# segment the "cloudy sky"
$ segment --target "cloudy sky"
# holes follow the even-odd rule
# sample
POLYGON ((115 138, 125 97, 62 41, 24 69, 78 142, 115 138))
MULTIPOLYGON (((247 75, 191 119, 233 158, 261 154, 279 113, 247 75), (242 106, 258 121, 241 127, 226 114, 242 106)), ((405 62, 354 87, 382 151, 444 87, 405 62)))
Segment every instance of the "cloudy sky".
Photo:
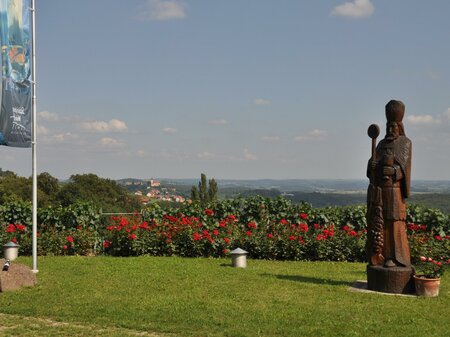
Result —
MULTIPOLYGON (((417 0, 306 0, 302 1, 248 0, 213 1, 209 0, 37 0, 38 172, 46 171, 61 179, 68 178, 71 174, 92 172, 107 178, 136 177, 140 178, 161 177, 186 178, 198 177, 202 171, 210 177, 243 179, 272 178, 344 178, 365 179, 365 166, 370 154, 369 123, 378 123, 384 131, 384 105, 391 99, 401 99, 406 105, 405 128, 413 143, 413 179, 450 179, 450 2, 446 0, 425 1, 417 0)), ((0 166, 26 176, 31 175, 31 149, 1 147, 0 166)))

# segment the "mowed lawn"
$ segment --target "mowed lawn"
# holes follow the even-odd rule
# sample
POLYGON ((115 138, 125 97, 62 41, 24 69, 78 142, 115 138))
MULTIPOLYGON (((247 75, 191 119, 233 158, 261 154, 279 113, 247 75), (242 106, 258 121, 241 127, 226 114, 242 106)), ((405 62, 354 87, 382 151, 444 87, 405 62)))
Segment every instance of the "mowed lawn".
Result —
MULTIPOLYGON (((347 289, 355 280, 365 280, 365 264, 356 263, 306 262, 290 262, 249 260, 247 269, 231 268, 229 259, 194 259, 171 257, 142 257, 124 258, 102 257, 39 257, 38 286, 11 293, 0 293, 0 336, 7 336, 262 336, 446 336, 450 336, 450 272, 442 280, 440 297, 436 298, 417 298, 351 292, 347 289)), ((31 258, 20 258, 18 262, 31 265, 31 258)))

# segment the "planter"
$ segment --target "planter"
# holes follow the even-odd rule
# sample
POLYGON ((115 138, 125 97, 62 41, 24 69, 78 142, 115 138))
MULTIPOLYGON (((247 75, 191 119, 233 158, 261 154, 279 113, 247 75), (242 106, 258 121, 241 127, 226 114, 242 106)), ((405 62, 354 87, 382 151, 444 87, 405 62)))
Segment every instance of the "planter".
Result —
POLYGON ((432 297, 437 297, 439 294, 440 280, 442 279, 438 278, 428 278, 422 275, 413 275, 414 279, 416 291, 417 296, 432 297))

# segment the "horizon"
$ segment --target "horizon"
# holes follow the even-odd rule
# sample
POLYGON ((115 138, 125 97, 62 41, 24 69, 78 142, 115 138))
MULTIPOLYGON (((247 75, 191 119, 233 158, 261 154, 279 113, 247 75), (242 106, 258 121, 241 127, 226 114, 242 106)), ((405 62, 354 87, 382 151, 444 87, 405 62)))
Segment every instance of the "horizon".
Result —
MULTIPOLYGON (((137 177, 169 176, 173 179, 192 179, 202 172, 218 179, 247 180, 274 179, 337 179, 364 180, 371 147, 366 128, 376 122, 383 130, 379 140, 384 136, 384 106, 390 99, 399 99, 407 105, 404 121, 406 133, 413 143, 412 180, 450 181, 450 158, 448 149, 450 142, 450 71, 448 64, 450 49, 448 41, 450 2, 441 2, 436 6, 417 0, 382 2, 367 0, 338 0, 291 2, 280 3, 272 0, 214 2, 203 0, 107 0, 67 2, 49 0, 36 3, 37 119, 37 170, 60 178, 87 172, 111 179, 122 179, 124 174, 137 177)), ((0 166, 24 176, 31 175, 31 151, 2 146, 0 166)))

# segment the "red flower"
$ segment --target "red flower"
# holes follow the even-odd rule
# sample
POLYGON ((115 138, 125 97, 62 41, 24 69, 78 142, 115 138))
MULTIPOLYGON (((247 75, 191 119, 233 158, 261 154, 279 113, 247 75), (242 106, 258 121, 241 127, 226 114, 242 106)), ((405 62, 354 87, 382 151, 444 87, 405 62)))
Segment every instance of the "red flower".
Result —
POLYGON ((229 238, 224 238, 224 241, 227 245, 230 241, 229 238))
POLYGON ((304 213, 300 213, 299 216, 301 219, 306 220, 308 219, 308 214, 304 213))
POLYGON ((135 240, 137 236, 135 235, 137 234, 133 233, 129 235, 128 234, 128 238, 133 241, 134 240, 135 240))
POLYGON ((325 241, 326 240, 326 236, 325 236, 322 234, 318 234, 316 237, 316 241, 321 241, 321 240, 325 241))
POLYGON ((9 224, 6 230, 6 232, 11 233, 15 232, 16 228, 14 224, 9 224))
POLYGON ((422 261, 427 261, 427 258, 423 256, 421 256, 420 259, 422 261))
POLYGON ((281 219, 280 222, 281 224, 286 225, 288 224, 288 221, 285 219, 281 219))
POLYGON ((236 216, 232 214, 233 215, 229 215, 227 218, 227 220, 234 221, 236 220, 236 216))
POLYGON ((420 226, 416 225, 412 223, 411 223, 407 225, 408 229, 413 230, 411 231, 416 231, 420 229, 420 226))
POLYGON ((301 232, 307 232, 309 228, 307 224, 305 223, 301 223, 299 226, 301 232))
POLYGON ((67 235, 67 242, 71 243, 75 242, 74 241, 73 237, 69 235, 68 237, 67 235))
POLYGON ((16 238, 12 238, 11 241, 15 243, 17 243, 17 239, 16 238))
POLYGON ((218 236, 219 234, 219 230, 215 229, 213 232, 214 237, 215 236, 218 236))
POLYGON ((64 250, 67 250, 68 248, 67 244, 66 246, 65 244, 63 247, 64 250))
POLYGON ((251 231, 247 231, 246 234, 246 236, 252 236, 252 232, 251 231))
POLYGON ((116 227, 113 226, 108 226, 105 228, 109 231, 115 230, 113 229, 116 227))
POLYGON ((109 247, 110 245, 110 241, 109 240, 105 240, 103 243, 103 246, 105 249, 109 247))
POLYGON ((224 255, 228 253, 228 250, 227 249, 223 249, 222 252, 224 255))
POLYGON ((24 232, 25 230, 25 226, 22 224, 16 224, 16 227, 19 231, 24 232))
POLYGON ((126 218, 122 217, 121 216, 119 224, 122 226, 125 226, 129 224, 129 223, 126 218))
POLYGON ((196 233, 193 234, 193 237, 194 241, 200 241, 202 238, 201 234, 200 234, 196 232, 196 233))
POLYGON ((357 236, 357 235, 356 231, 353 230, 349 232, 349 235, 353 237, 357 236))
POLYGON ((289 239, 291 241, 293 241, 297 239, 297 237, 295 236, 290 236, 289 239))
POLYGON ((435 238, 436 240, 441 241, 442 241, 442 237, 440 235, 436 235, 435 238))
POLYGON ((214 215, 214 211, 210 209, 205 209, 204 211, 207 216, 211 216, 214 215))
POLYGON ((272 237, 274 237, 272 233, 268 233, 270 234, 267 234, 267 238, 272 239, 274 238, 272 237))
POLYGON ((227 225, 225 220, 221 220, 219 224, 220 227, 225 228, 226 228, 227 225))
POLYGON ((318 229, 322 228, 320 224, 315 223, 314 226, 317 230, 318 229))
POLYGON ((249 222, 247 227, 251 229, 251 228, 256 229, 257 227, 256 223, 254 222, 249 222))
POLYGON ((142 229, 147 229, 148 227, 148 222, 142 222, 139 227, 142 229))
POLYGON ((344 231, 349 231, 350 229, 348 225, 344 225, 343 228, 344 231))

